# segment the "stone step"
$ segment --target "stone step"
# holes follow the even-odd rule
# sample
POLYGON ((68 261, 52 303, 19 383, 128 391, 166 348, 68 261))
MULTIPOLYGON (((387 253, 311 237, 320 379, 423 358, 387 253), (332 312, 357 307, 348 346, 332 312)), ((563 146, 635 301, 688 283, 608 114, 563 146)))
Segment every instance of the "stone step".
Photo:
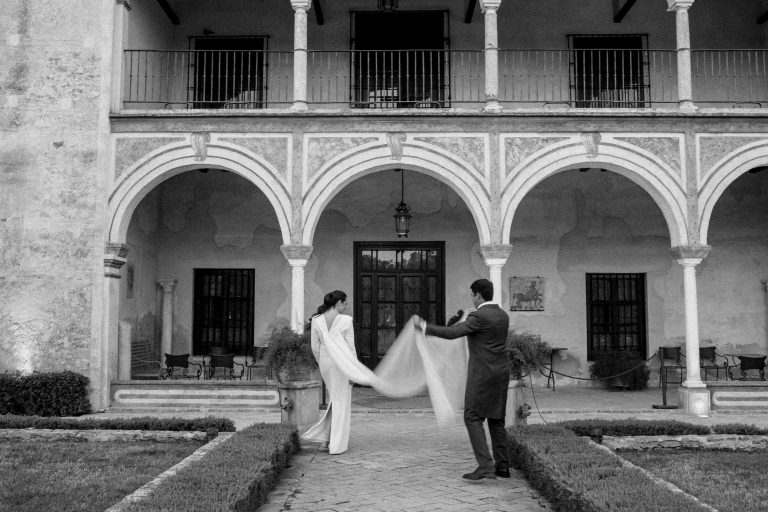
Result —
POLYGON ((279 410, 279 394, 276 384, 262 381, 164 381, 160 380, 150 381, 113 381, 111 387, 111 403, 110 412, 136 412, 162 409, 182 411, 197 410, 222 410, 231 411, 235 410, 252 411, 257 409, 272 410, 279 410))

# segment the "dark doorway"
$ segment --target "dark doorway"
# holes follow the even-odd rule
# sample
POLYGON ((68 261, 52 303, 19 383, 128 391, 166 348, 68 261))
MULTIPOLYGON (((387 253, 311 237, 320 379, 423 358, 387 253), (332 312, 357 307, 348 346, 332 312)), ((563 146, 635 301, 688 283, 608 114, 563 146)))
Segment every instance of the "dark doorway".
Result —
POLYGON ((572 50, 571 75, 571 88, 576 108, 638 108, 645 107, 649 88, 646 52, 647 46, 647 35, 571 35, 569 39, 569 45, 572 50))
POLYGON ((599 353, 607 351, 630 351, 646 358, 646 274, 586 274, 586 283, 588 360, 594 360, 599 353))
POLYGON ((201 37, 192 39, 193 53, 191 61, 193 72, 192 95, 194 99, 193 108, 264 108, 265 90, 264 80, 267 66, 265 54, 266 38, 262 37, 201 37))
POLYGON ((444 242, 407 242, 403 243, 367 242, 356 242, 354 246, 355 260, 355 301, 354 305, 356 350, 360 361, 372 369, 376 366, 411 316, 417 314, 434 323, 444 324, 444 242))
POLYGON ((353 12, 351 19, 352 49, 352 61, 351 102, 353 107, 384 108, 440 107, 447 106, 450 99, 449 88, 449 58, 446 49, 448 42, 448 20, 446 11, 385 12, 353 12))
POLYGON ((251 269, 194 269, 194 278, 193 351, 194 355, 205 355, 211 353, 211 347, 222 347, 225 353, 240 355, 249 355, 254 339, 254 287, 255 271, 251 269))

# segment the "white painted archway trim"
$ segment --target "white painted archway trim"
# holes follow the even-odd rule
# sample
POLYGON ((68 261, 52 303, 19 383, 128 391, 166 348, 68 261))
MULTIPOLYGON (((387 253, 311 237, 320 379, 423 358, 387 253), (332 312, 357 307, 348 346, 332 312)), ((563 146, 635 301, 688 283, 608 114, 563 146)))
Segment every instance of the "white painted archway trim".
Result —
POLYGON ((513 219, 517 209, 524 197, 538 184, 548 177, 565 170, 588 167, 598 167, 613 171, 631 180, 648 192, 660 208, 668 226, 672 246, 685 245, 689 244, 687 233, 686 195, 681 181, 674 178, 675 172, 659 160, 651 158, 643 151, 631 145, 624 145, 614 141, 600 143, 598 155, 594 158, 588 158, 581 143, 573 141, 554 145, 542 152, 536 153, 516 174, 513 178, 507 181, 502 191, 502 243, 509 243, 513 219))
POLYGON ((492 244, 490 221, 490 201, 488 192, 482 181, 472 169, 467 167, 451 154, 404 143, 402 159, 393 160, 391 152, 385 145, 349 154, 346 158, 337 160, 331 165, 323 169, 321 174, 312 183, 304 196, 302 212, 303 225, 302 238, 302 245, 311 245, 319 218, 330 201, 337 194, 350 182, 369 174, 387 169, 401 168, 424 173, 448 185, 462 198, 475 221, 481 244, 492 244))
POLYGON ((758 142, 746 145, 731 153, 717 163, 700 184, 699 191, 699 236, 702 244, 707 245, 708 229, 714 208, 716 204, 724 192, 734 181, 753 168, 763 166, 768 166, 768 141, 763 139, 758 142))
POLYGON ((161 150, 156 151, 133 167, 120 178, 109 197, 109 215, 108 240, 112 243, 125 243, 131 218, 135 209, 141 200, 162 181, 186 171, 197 168, 218 168, 227 170, 235 173, 252 183, 265 194, 275 211, 281 231, 284 245, 290 243, 291 209, 290 195, 285 184, 279 180, 277 171, 268 163, 239 146, 218 142, 211 142, 207 148, 207 155, 204 161, 196 161, 194 152, 188 141, 169 145, 161 150))

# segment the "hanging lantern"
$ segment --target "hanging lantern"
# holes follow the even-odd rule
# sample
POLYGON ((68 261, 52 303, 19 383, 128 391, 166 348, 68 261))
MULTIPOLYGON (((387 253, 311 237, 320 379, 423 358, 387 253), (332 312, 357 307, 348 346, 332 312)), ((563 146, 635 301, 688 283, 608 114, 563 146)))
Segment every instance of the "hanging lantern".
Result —
POLYGON ((388 12, 392 12, 398 8, 398 0, 378 0, 378 9, 382 11, 388 12))
POLYGON ((394 216, 395 222, 395 227, 398 238, 405 237, 406 239, 410 229, 410 222, 411 216, 409 212, 411 210, 404 201, 404 170, 398 170, 401 174, 401 201, 396 209, 396 212, 394 216))

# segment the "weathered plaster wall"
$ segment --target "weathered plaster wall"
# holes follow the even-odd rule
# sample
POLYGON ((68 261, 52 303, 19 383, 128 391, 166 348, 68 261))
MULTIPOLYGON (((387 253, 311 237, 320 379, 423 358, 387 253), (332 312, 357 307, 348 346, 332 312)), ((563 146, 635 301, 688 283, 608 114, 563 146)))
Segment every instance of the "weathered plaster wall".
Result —
POLYGON ((97 139, 100 106, 102 1, 88 0, 80 2, 53 2, 38 0, 9 0, 4 2, 0 20, 0 144, 0 369, 71 370, 88 374, 92 329, 92 294, 98 278, 95 268, 103 246, 99 188, 99 170, 96 165, 97 139))

